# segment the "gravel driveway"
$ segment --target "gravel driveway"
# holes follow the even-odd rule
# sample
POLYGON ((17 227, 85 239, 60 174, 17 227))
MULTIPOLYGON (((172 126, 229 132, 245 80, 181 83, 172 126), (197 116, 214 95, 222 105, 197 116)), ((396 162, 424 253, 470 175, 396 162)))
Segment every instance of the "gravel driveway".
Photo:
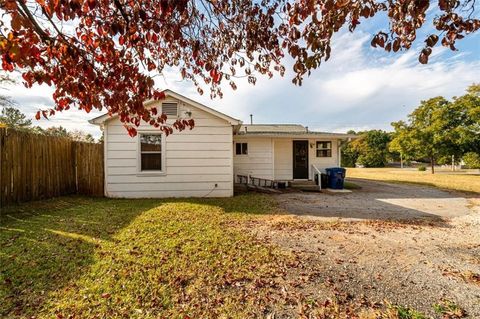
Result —
POLYGON ((290 193, 279 195, 278 199, 282 207, 294 214, 314 218, 334 219, 339 218, 351 220, 410 220, 415 219, 430 220, 437 220, 468 215, 472 212, 470 199, 474 196, 456 192, 448 192, 436 188, 402 184, 394 184, 355 179, 354 183, 361 187, 351 193, 326 194, 310 193, 290 193))
POLYGON ((445 191, 428 187, 355 180, 362 188, 346 194, 291 193, 274 195, 289 222, 265 222, 251 229, 262 241, 279 246, 298 256, 300 274, 310 273, 307 280, 298 286, 304 299, 323 300, 329 296, 324 292, 329 291, 340 299, 373 304, 387 302, 418 310, 433 318, 442 318, 441 314, 435 312, 432 306, 447 300, 464 309, 468 318, 480 318, 480 196, 445 191))

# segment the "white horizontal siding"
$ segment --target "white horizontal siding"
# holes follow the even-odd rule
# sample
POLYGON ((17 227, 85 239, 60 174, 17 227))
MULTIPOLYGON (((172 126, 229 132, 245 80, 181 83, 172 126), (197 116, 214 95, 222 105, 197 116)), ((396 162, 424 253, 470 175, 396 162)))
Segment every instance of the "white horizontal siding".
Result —
MULTIPOLYGON (((222 158, 230 158, 231 154, 231 150, 190 150, 186 149, 182 150, 168 150, 168 147, 166 153, 167 160, 180 159, 199 159, 222 158)), ((108 158, 113 159, 137 159, 137 150, 127 150, 125 151, 108 151, 108 158)))
MULTIPOLYGON (((202 175, 196 175, 195 178, 196 178, 195 183, 200 182, 209 182, 214 183, 223 182, 227 182, 231 181, 231 174, 206 174, 202 175)), ((162 177, 162 183, 171 183, 178 182, 183 183, 188 182, 192 182, 191 175, 179 174, 168 174, 162 177)), ((153 175, 143 174, 145 175, 133 176, 129 184, 150 183, 158 183, 158 176, 153 175)), ((124 184, 125 175, 111 175, 107 177, 107 182, 110 184, 124 184)))
POLYGON ((107 195, 110 197, 115 198, 153 198, 184 197, 232 197, 232 189, 224 190, 214 189, 210 191, 200 190, 167 190, 159 192, 160 191, 133 191, 111 192, 107 195))
MULTIPOLYGON (((227 159, 223 158, 197 159, 166 159, 166 170, 169 174, 169 168, 174 167, 193 167, 198 168, 197 171, 200 171, 200 167, 218 167, 220 166, 231 167, 227 159)), ((137 159, 113 159, 107 158, 107 168, 116 167, 134 167, 137 171, 137 159)))
MULTIPOLYGON (((234 163, 234 169, 235 175, 249 175, 260 178, 273 179, 273 168, 272 145, 272 138, 239 138, 235 137, 234 139, 235 143, 248 143, 248 155, 234 155, 233 159, 234 163)), ((235 152, 235 147, 233 151, 235 152)))
MULTIPOLYGON (((195 118, 193 113, 192 117, 194 120, 194 127, 214 127, 218 126, 222 127, 225 126, 225 121, 221 119, 213 118, 195 118)), ((118 127, 126 130, 121 122, 115 122, 111 121, 113 122, 108 124, 111 127, 118 127)), ((175 121, 173 120, 167 119, 167 123, 172 123, 175 121)))
MULTIPOLYGON (((201 134, 191 135, 180 135, 176 132, 166 138, 167 141, 175 142, 207 143, 211 142, 214 143, 224 143, 231 144, 232 134, 210 135, 201 134)), ((132 138, 127 135, 123 134, 109 134, 110 140, 108 143, 114 143, 118 142, 123 143, 137 143, 136 137, 132 138)))
MULTIPOLYGON (((231 175, 231 166, 226 165, 224 166, 170 166, 168 169, 168 176, 187 175, 187 176, 192 175, 198 174, 199 171, 202 174, 209 174, 213 175, 217 174, 222 175, 231 175)), ((135 167, 129 166, 121 167, 109 167, 109 176, 128 175, 137 175, 137 169, 135 165, 135 167)))
POLYGON ((293 141, 286 139, 275 139, 274 142, 274 161, 275 179, 280 180, 289 180, 293 179, 293 141))
MULTIPOLYGON (((286 138, 273 138, 245 137, 234 137, 234 141, 240 143, 248 143, 248 155, 234 155, 234 169, 235 175, 250 175, 254 177, 281 180, 289 180, 293 179, 293 143, 294 139, 286 138), (274 154, 272 159, 272 153, 274 154)), ((308 150, 309 154, 309 177, 313 178, 312 164, 321 169, 338 166, 338 139, 313 139, 308 139, 309 146, 308 150), (316 157, 316 141, 332 141, 332 157, 316 157)))
POLYGON ((318 169, 323 170, 326 168, 339 166, 338 161, 338 144, 339 144, 337 139, 320 139, 318 140, 310 140, 310 143, 313 143, 314 147, 309 149, 309 158, 310 170, 309 170, 311 178, 313 178, 313 173, 311 166, 313 163, 318 169), (332 141, 332 157, 316 157, 316 141, 332 141))
MULTIPOLYGON (((214 126, 216 127, 208 126, 204 126, 200 127, 194 126, 193 130, 188 128, 181 131, 176 131, 171 135, 167 137, 167 140, 173 136, 180 135, 229 135, 229 131, 225 130, 225 126, 214 126)), ((113 126, 109 126, 109 134, 113 135, 118 134, 125 135, 123 134, 128 134, 126 130, 123 126, 115 126, 111 125, 113 126)), ((141 125, 137 130, 156 131, 161 131, 157 128, 151 127, 152 126, 141 125)))
MULTIPOLYGON (((230 151, 225 142, 198 142, 194 143, 190 142, 177 142, 173 143, 167 143, 166 146, 167 151, 173 150, 177 150, 206 151, 230 151)), ((112 142, 108 143, 107 148, 108 151, 136 151, 137 145, 136 141, 130 143, 112 142)))
POLYGON ((177 159, 171 160, 167 158, 167 169, 171 167, 198 167, 199 169, 198 170, 200 174, 200 167, 204 167, 206 166, 211 167, 226 166, 231 167, 231 164, 229 163, 229 159, 224 158, 196 159, 195 160, 189 159, 177 159))
POLYGON ((189 181, 188 183, 182 182, 165 182, 161 183, 157 182, 145 183, 123 183, 109 184, 109 190, 112 192, 119 192, 154 191, 187 191, 191 190, 200 191, 210 191, 215 189, 222 190, 231 190, 231 182, 218 182, 213 182, 211 186, 205 189, 205 182, 199 182, 189 181), (215 188, 215 183, 218 185, 215 188))
MULTIPOLYGON (((165 163, 164 172, 160 174, 139 171, 139 145, 138 141, 139 135, 133 138, 128 135, 122 123, 117 119, 113 119, 107 122, 105 151, 106 155, 106 190, 107 196, 114 197, 140 198, 153 197, 216 197, 233 196, 232 128, 229 123, 206 112, 197 109, 192 106, 179 103, 180 115, 184 109, 192 112, 192 117, 195 121, 195 127, 181 132, 176 131, 165 138, 165 163)), ((138 129, 139 133, 160 131, 144 123, 138 129)))

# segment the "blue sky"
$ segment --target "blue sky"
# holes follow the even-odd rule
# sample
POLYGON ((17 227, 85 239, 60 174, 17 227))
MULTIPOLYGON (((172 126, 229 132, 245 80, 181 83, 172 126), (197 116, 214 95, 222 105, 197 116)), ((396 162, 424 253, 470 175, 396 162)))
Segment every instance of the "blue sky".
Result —
MULTIPOLYGON (((233 91, 226 86, 224 90, 224 98, 212 100, 206 95, 200 97, 192 83, 181 81, 179 74, 176 70, 165 70, 163 78, 157 79, 157 86, 162 89, 169 88, 189 97, 246 122, 249 122, 249 114, 253 114, 254 123, 297 123, 305 125, 314 130, 344 132, 350 129, 359 130, 375 128, 389 130, 391 122, 403 119, 417 106, 421 100, 440 95, 448 98, 462 94, 467 86, 475 82, 480 82, 480 33, 468 36, 457 44, 459 51, 452 51, 437 45, 428 65, 419 64, 418 55, 426 35, 433 31, 429 26, 425 26, 418 35, 415 45, 408 51, 394 54, 370 47, 371 36, 381 29, 384 17, 379 16, 368 22, 363 21, 353 33, 343 31, 334 36, 331 59, 305 79, 303 86, 299 87, 290 83, 293 76, 288 67, 284 78, 276 76, 272 79, 258 75, 257 85, 253 86, 241 80, 237 81, 238 89, 233 91)), ((18 107, 32 119, 38 107, 48 107, 52 105, 51 88, 44 86, 27 89, 20 83, 6 88, 5 94, 11 95, 18 103, 18 107)), ((49 120, 34 121, 36 125, 45 127, 62 125, 68 129, 81 129, 100 137, 100 130, 95 126, 90 125, 87 121, 100 113, 96 112, 88 114, 74 110, 57 115, 49 120)))

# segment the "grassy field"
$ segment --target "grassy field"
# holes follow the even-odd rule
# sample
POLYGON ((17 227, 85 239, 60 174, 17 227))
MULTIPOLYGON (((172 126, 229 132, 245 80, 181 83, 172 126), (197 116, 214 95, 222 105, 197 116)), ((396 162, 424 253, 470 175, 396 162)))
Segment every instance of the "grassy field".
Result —
POLYGON ((350 177, 392 182, 398 182, 413 183, 432 186, 447 189, 480 193, 480 174, 468 174, 457 172, 453 172, 441 170, 434 174, 431 174, 429 170, 425 171, 420 171, 412 169, 386 168, 347 168, 347 179, 350 177))

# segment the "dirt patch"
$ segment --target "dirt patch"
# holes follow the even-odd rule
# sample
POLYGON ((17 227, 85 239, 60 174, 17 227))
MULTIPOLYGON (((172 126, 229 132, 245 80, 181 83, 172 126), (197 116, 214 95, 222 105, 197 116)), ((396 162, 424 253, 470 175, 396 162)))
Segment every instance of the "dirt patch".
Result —
POLYGON ((480 199, 475 196, 448 192, 426 187, 360 181, 362 189, 349 194, 335 195, 301 193, 275 196, 281 206, 289 215, 266 218, 246 227, 263 241, 279 246, 295 254, 300 265, 292 268, 292 274, 301 279, 299 286, 295 288, 304 300, 323 300, 334 295, 344 300, 350 300, 361 303, 366 301, 373 305, 388 302, 418 310, 432 317, 441 318, 432 306, 447 299, 465 310, 468 318, 480 318, 480 286, 478 282, 480 271, 480 199))

